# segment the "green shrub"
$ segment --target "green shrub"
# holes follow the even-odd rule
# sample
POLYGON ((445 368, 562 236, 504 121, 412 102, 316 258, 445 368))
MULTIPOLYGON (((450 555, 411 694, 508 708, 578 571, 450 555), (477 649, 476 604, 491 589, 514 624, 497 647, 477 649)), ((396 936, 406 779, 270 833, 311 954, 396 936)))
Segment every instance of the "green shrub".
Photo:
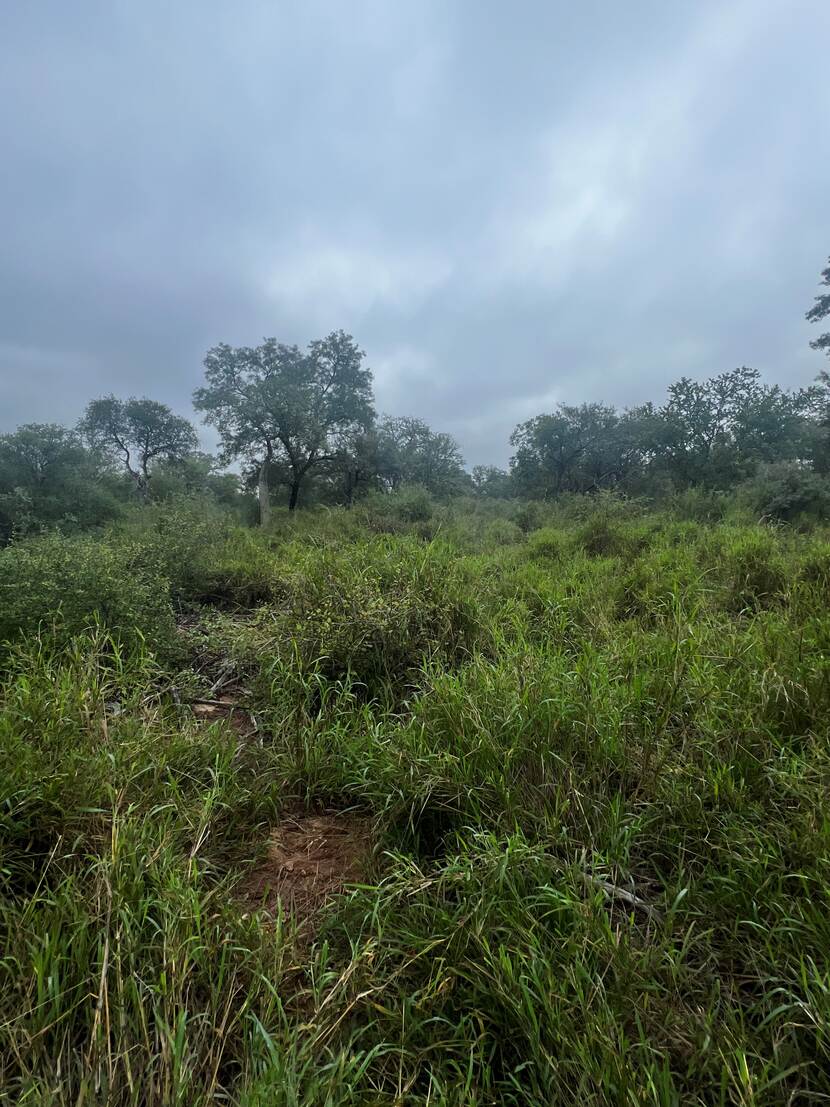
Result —
POLYGON ((440 535, 442 540, 465 552, 474 553, 492 550, 522 543, 524 535, 516 524, 505 518, 493 517, 483 512, 459 513, 453 510, 446 522, 442 521, 440 527, 440 535))
POLYGON ((802 560, 800 573, 801 579, 817 586, 826 591, 830 591, 830 542, 818 542, 808 547, 802 560))
POLYGON ((159 655, 173 650, 175 634, 168 579, 154 565, 135 566, 139 551, 122 542, 115 546, 92 538, 52 534, 14 544, 0 551, 0 641, 10 640, 22 634, 33 634, 44 626, 56 642, 66 642, 74 635, 98 623, 128 649, 146 645, 159 655))
POLYGON ((472 647, 477 633, 473 605, 465 593, 462 577, 449 550, 433 545, 425 548, 412 538, 381 539, 344 550, 315 550, 307 554, 286 583, 286 600, 278 607, 269 609, 259 626, 266 636, 257 638, 256 649, 272 654, 301 673, 313 672, 335 680, 348 678, 375 693, 388 683, 400 690, 425 661, 434 660, 452 666, 472 647))
POLYGON ((575 534, 575 544, 591 557, 633 556, 647 545, 647 538, 643 532, 636 532, 622 524, 612 522, 607 515, 601 513, 591 517, 575 534))
POLYGON ((694 615, 694 603, 703 596, 705 589, 705 574, 697 567, 692 551, 669 544, 637 559, 623 574, 616 584, 616 613, 619 618, 635 618, 649 626, 669 618, 682 610, 687 617, 694 615))
POLYGON ((513 520, 519 528, 523 534, 528 534, 542 526, 543 520, 543 511, 541 505, 533 501, 529 501, 519 505, 514 509, 513 516, 513 520))
POLYGON ((762 533, 750 534, 740 539, 727 550, 725 558, 726 578, 726 603, 728 609, 735 612, 756 611, 774 604, 781 599, 788 582, 788 572, 786 562, 778 549, 772 536, 762 533))
POLYGON ((186 599, 199 590, 203 576, 208 572, 216 553, 233 529, 228 517, 216 508, 208 509, 206 504, 188 500, 175 500, 170 502, 146 505, 135 510, 128 522, 112 532, 111 543, 121 546, 125 564, 129 572, 145 577, 167 579, 173 600, 186 599))
POLYGON ((203 556, 198 578, 191 582, 188 597, 197 603, 225 607, 250 608, 262 603, 278 601, 285 594, 286 586, 278 556, 270 546, 268 537, 259 532, 236 528, 220 541, 208 547, 207 555, 203 556))
POLYGON ((748 505, 758 517, 779 522, 796 522, 800 520, 824 520, 830 518, 830 482, 824 477, 793 462, 782 462, 761 467, 754 477, 739 489, 739 499, 748 505))
POLYGON ((369 529, 377 533, 415 533, 427 539, 433 537, 438 525, 435 520, 436 505, 429 492, 419 485, 407 485, 392 493, 372 493, 363 500, 356 512, 369 529))
POLYGON ((533 560, 544 562, 553 562, 559 560, 566 551, 566 543, 561 532, 550 527, 545 527, 535 532, 529 537, 527 547, 527 556, 533 560))
POLYGON ((699 523, 715 523, 724 519, 732 503, 732 498, 723 492, 693 487, 677 492, 668 498, 667 507, 677 520, 699 523))

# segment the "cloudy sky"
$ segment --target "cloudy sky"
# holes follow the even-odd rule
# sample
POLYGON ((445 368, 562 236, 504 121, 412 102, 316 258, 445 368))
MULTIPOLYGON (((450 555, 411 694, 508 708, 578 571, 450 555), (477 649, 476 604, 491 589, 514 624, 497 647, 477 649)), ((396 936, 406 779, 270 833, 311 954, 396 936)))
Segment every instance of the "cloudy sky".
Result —
POLYGON ((340 326, 357 336, 375 373, 378 410, 419 416, 458 437, 469 462, 506 461, 514 423, 564 401, 603 400, 623 405, 662 397, 666 384, 681 375, 701 377, 746 363, 789 387, 810 382, 824 360, 807 346, 813 331, 804 319, 830 248, 830 2, 823 0, 588 0, 581 4, 544 0, 292 0, 77 0, 5 1, 0 18, 0 432, 26 421, 74 422, 88 399, 105 392, 147 394, 187 414, 206 349, 219 341, 253 345, 266 335, 301 344, 340 326))

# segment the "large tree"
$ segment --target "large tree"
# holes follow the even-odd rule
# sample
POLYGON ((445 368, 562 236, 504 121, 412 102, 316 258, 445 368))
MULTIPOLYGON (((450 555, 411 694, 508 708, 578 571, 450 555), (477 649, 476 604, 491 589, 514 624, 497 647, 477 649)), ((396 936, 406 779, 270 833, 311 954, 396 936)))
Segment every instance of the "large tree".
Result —
POLYGON ((194 405, 220 433, 223 457, 227 461, 240 459, 257 470, 261 523, 267 524, 270 508, 270 488, 273 467, 282 468, 287 478, 289 511, 296 508, 304 479, 313 468, 333 461, 346 438, 370 427, 374 419, 371 370, 362 366, 365 355, 352 337, 341 330, 310 343, 305 351, 270 338, 257 347, 232 347, 223 343, 211 349, 204 360, 206 384, 194 393, 194 405))
MULTIPOLYGON (((806 314, 806 319, 812 323, 819 322, 826 318, 830 317, 830 291, 816 296, 814 305, 806 314)), ((830 332, 825 332, 809 343, 812 348, 823 350, 830 358, 830 332)), ((828 266, 822 271, 820 284, 830 287, 830 258, 828 258, 828 266)))
POLYGON ((381 483, 381 459, 379 438, 375 426, 368 429, 359 428, 348 435, 340 435, 327 476, 336 501, 350 507, 358 496, 381 483))
POLYGON ((179 460, 191 454, 198 447, 198 437, 189 421, 173 413, 167 405, 144 398, 132 397, 124 401, 110 395, 90 402, 79 425, 79 431, 92 446, 103 451, 122 465, 135 483, 138 494, 143 498, 147 497, 153 466, 158 460, 179 460))

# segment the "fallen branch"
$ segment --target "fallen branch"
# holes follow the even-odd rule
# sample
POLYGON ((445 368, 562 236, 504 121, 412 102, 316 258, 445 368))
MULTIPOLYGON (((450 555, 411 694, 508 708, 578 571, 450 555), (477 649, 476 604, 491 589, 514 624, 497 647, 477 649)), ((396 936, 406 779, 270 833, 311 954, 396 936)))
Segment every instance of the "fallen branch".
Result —
POLYGON ((232 661, 225 664, 221 670, 219 675, 209 690, 209 695, 214 696, 228 681, 235 668, 234 664, 232 661))
POLYGON ((582 876, 585 883, 592 887, 600 889, 607 898, 621 902, 631 907, 642 911, 657 922, 661 917, 660 913, 656 908, 640 897, 629 891, 600 878, 584 872, 582 876))

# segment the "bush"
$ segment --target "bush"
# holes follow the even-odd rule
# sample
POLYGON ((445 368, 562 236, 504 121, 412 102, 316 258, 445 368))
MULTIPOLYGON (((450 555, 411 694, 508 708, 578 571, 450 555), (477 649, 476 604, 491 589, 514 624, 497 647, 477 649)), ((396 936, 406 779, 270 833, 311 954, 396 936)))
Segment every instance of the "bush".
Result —
POLYGON ((168 582, 171 595, 177 601, 188 598, 200 589, 205 574, 209 573, 218 549, 232 531, 228 516, 204 502, 183 499, 177 501, 146 505, 135 510, 126 524, 112 532, 111 543, 120 548, 128 571, 142 577, 163 578, 168 582))
POLYGON ((683 609, 688 617, 694 612, 694 607, 705 591, 705 575, 696 564, 693 551, 670 542, 666 547, 659 548, 638 559, 622 575, 617 585, 615 613, 620 619, 635 618, 649 627, 669 618, 679 609, 683 609))
POLYGON ((727 587, 727 607, 734 612, 755 611, 772 605, 782 597, 787 584, 787 566, 771 535, 762 533, 744 536, 726 550, 727 587))
POLYGON ((561 532, 549 527, 545 527, 532 534, 528 540, 527 551, 529 557, 533 560, 544 562, 558 561, 562 556, 565 550, 565 544, 561 532))
POLYGON ((801 579, 811 584, 817 585, 825 591, 830 590, 830 543, 820 542, 809 547, 806 552, 801 564, 801 579))
POLYGON ((285 595, 286 587, 275 552, 269 545, 269 538, 261 532, 236 528, 221 540, 208 548, 208 556, 203 557, 198 577, 190 582, 188 598, 198 603, 222 607, 250 608, 260 604, 276 601, 285 595))
POLYGON ((647 544, 646 536, 642 534, 613 523, 604 513, 596 515, 590 519, 575 533, 575 544, 591 557, 633 556, 647 544))
POLYGON ((523 534, 528 534, 542 526, 543 516, 543 511, 540 504, 530 501, 520 505, 514 510, 513 520, 519 528, 523 534))
POLYGON ((745 503, 762 519, 791 523, 802 519, 823 520, 830 518, 830 482, 825 478, 792 462, 783 462, 762 467, 754 477, 743 485, 739 492, 739 499, 745 503))
POLYGON ((10 640, 22 634, 32 634, 44 625, 57 642, 62 642, 98 623, 125 647, 138 647, 145 642, 157 654, 169 653, 173 648, 175 632, 168 580, 155 567, 129 568, 131 554, 138 552, 122 544, 116 546, 94 539, 52 534, 14 544, 0 551, 0 641, 10 640))
POLYGON ((287 583, 287 600, 280 608, 272 609, 261 626, 267 640, 257 636, 256 651, 276 653, 278 661, 302 673, 314 672, 335 680, 347 677, 363 685, 372 695, 388 683, 399 689, 430 658, 454 666, 473 644, 476 626, 472 606, 464 594, 463 581, 449 551, 432 546, 426 550, 413 539, 380 540, 343 550, 316 550, 305 556, 301 567, 287 583))
POLYGON ((699 523, 715 523, 724 519, 732 502, 732 497, 724 492, 708 490, 700 488, 689 488, 669 496, 667 506, 677 520, 699 523))
POLYGON ((432 537, 433 530, 428 526, 434 519, 436 508, 435 503, 427 490, 420 485, 407 485, 392 493, 370 493, 359 507, 359 515, 374 532, 398 533, 409 531, 414 531, 424 537, 432 537))

